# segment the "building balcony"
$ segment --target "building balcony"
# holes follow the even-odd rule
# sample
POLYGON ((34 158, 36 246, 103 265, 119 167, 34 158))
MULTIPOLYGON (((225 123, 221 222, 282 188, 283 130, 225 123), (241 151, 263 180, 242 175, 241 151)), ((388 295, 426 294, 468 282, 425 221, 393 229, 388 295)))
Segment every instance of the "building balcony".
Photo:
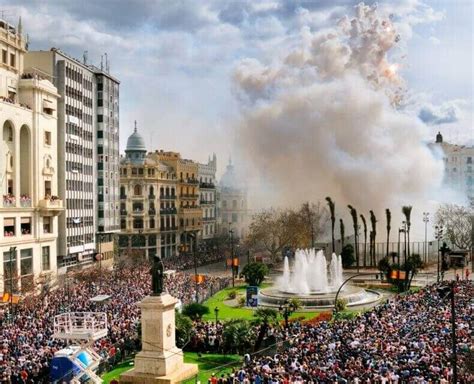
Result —
POLYGON ((54 197, 47 198, 40 200, 39 201, 38 206, 42 215, 51 215, 56 216, 58 215, 64 210, 63 205, 63 201, 57 197, 52 196, 54 197))
POLYGON ((197 194, 183 194, 179 196, 181 197, 179 198, 192 199, 196 199, 200 196, 197 194))
POLYGON ((215 184, 213 183, 206 183, 202 182, 201 184, 200 182, 200 188, 203 189, 215 189, 215 184))
POLYGON ((208 222, 215 221, 216 219, 216 217, 204 217, 203 220, 204 222, 208 222))
POLYGON ((8 195, 3 195, 3 207, 6 208, 12 208, 16 207, 16 198, 15 196, 11 194, 6 194, 8 195))
POLYGON ((179 179, 180 183, 184 184, 188 184, 197 185, 199 184, 199 180, 190 178, 186 178, 188 179, 179 179))
POLYGON ((144 210, 142 209, 136 209, 132 211, 132 215, 142 215, 144 214, 144 210))
POLYGON ((160 228, 160 232, 171 232, 179 230, 177 226, 170 226, 168 227, 164 227, 160 228))
POLYGON ((160 195, 160 200, 174 200, 178 197, 175 195, 160 195))
POLYGON ((157 196, 153 194, 149 194, 148 197, 149 200, 154 200, 156 197, 157 196))
POLYGON ((204 200, 200 200, 200 204, 203 205, 214 205, 215 203, 215 201, 204 200))
POLYGON ((120 199, 123 200, 127 199, 127 195, 120 195, 120 199))
POLYGON ((149 208, 148 213, 150 215, 154 215, 156 214, 156 210, 153 208, 149 208))
POLYGON ((127 215, 127 211, 125 210, 120 210, 120 215, 122 216, 126 216, 127 215))
POLYGON ((162 208, 164 209, 160 209, 160 214, 163 215, 175 214, 177 213, 177 209, 175 208, 162 208))
POLYGON ((181 213, 185 213, 183 214, 190 213, 196 213, 197 211, 201 211, 201 207, 199 206, 191 206, 187 207, 182 207, 181 209, 181 213))

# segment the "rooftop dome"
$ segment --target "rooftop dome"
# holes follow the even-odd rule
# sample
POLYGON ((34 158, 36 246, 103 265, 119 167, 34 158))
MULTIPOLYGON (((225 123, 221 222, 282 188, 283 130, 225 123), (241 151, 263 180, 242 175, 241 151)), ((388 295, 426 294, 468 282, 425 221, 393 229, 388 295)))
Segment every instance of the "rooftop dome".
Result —
POLYGON ((135 120, 135 125, 133 134, 128 137, 126 151, 146 151, 145 143, 143 138, 137 131, 137 125, 135 120))

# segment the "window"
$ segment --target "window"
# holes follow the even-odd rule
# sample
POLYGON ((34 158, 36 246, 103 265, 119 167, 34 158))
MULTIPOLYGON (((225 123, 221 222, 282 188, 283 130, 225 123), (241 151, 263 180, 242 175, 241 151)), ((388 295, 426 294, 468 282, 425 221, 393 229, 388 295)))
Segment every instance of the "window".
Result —
POLYGON ((133 222, 133 228, 136 229, 143 229, 143 220, 141 219, 134 219, 133 222))
POLYGON ((17 271, 17 252, 15 251, 11 253, 8 251, 3 252, 3 260, 4 282, 4 292, 15 292, 18 290, 17 279, 18 272, 17 271))
POLYGON ((46 247, 42 247, 42 269, 43 271, 47 271, 50 270, 50 247, 48 246, 44 246, 46 247))
POLYGON ((225 200, 222 201, 222 206, 223 208, 227 208, 227 201, 225 200))
POLYGON ((139 185, 135 185, 134 190, 134 195, 137 196, 141 195, 142 193, 141 186, 139 185))
POLYGON ((21 235, 29 235, 32 233, 31 222, 31 217, 22 217, 21 220, 21 235))
POLYGON ((6 237, 10 237, 15 236, 15 218, 4 218, 4 236, 6 237))
POLYGON ((52 226, 51 217, 45 216, 43 218, 43 233, 48 234, 52 233, 52 226))
POLYGON ((47 131, 45 131, 44 134, 44 144, 47 145, 51 145, 51 132, 47 131))
POLYGON ((154 229, 155 227, 155 221, 154 219, 150 219, 149 224, 150 229, 154 229))
POLYGON ((15 55, 16 54, 12 53, 10 55, 10 65, 11 67, 15 67, 16 62, 15 58, 16 59, 15 55))
POLYGON ((233 200, 232 205, 233 209, 236 209, 237 207, 237 200, 233 200))
POLYGON ((7 50, 2 50, 2 62, 5 64, 7 64, 7 50))
POLYGON ((20 272, 21 276, 32 274, 33 270, 32 264, 33 260, 33 251, 30 247, 29 249, 24 249, 20 251, 20 272))
POLYGON ((232 221, 233 223, 237 223, 238 219, 238 217, 237 213, 232 213, 232 221))
POLYGON ((45 197, 50 197, 52 195, 51 188, 51 181, 45 181, 44 187, 45 189, 45 197))
POLYGON ((467 157, 467 164, 472 164, 472 157, 467 157))

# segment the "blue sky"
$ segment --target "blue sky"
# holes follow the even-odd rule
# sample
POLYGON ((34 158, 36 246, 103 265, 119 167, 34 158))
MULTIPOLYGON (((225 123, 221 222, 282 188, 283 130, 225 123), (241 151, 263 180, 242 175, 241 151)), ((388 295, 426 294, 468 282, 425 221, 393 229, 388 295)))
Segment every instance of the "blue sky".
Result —
MULTIPOLYGON (((14 23, 22 15, 24 29, 30 36, 30 51, 57 47, 79 58, 87 49, 90 62, 99 64, 101 55, 107 51, 112 74, 121 80, 121 144, 122 150, 136 120, 151 150, 157 148, 178 150, 185 156, 205 161, 212 152, 217 152, 220 173, 233 150, 240 108, 232 78, 236 67, 244 58, 254 58, 269 64, 289 51, 304 27, 316 30, 334 26, 343 15, 350 15, 359 0, 297 1, 269 0, 257 2, 248 0, 236 1, 215 0, 203 1, 105 0, 101 1, 31 0, 5 0, 0 2, 8 20, 14 23)), ((439 128, 449 140, 463 142, 474 139, 473 117, 473 6, 470 0, 425 1, 415 0, 379 1, 381 12, 392 13, 401 37, 399 48, 392 53, 400 62, 401 73, 407 83, 407 110, 419 115, 429 126, 433 137, 439 128)))

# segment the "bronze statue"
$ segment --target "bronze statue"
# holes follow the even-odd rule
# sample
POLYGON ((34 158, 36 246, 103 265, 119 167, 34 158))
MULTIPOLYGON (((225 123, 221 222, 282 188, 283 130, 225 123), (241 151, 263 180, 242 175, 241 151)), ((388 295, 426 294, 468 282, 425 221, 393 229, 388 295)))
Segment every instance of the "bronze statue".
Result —
POLYGON ((157 254, 154 257, 153 265, 151 269, 152 281, 152 296, 159 296, 163 293, 164 287, 164 267, 163 263, 161 259, 157 254))

